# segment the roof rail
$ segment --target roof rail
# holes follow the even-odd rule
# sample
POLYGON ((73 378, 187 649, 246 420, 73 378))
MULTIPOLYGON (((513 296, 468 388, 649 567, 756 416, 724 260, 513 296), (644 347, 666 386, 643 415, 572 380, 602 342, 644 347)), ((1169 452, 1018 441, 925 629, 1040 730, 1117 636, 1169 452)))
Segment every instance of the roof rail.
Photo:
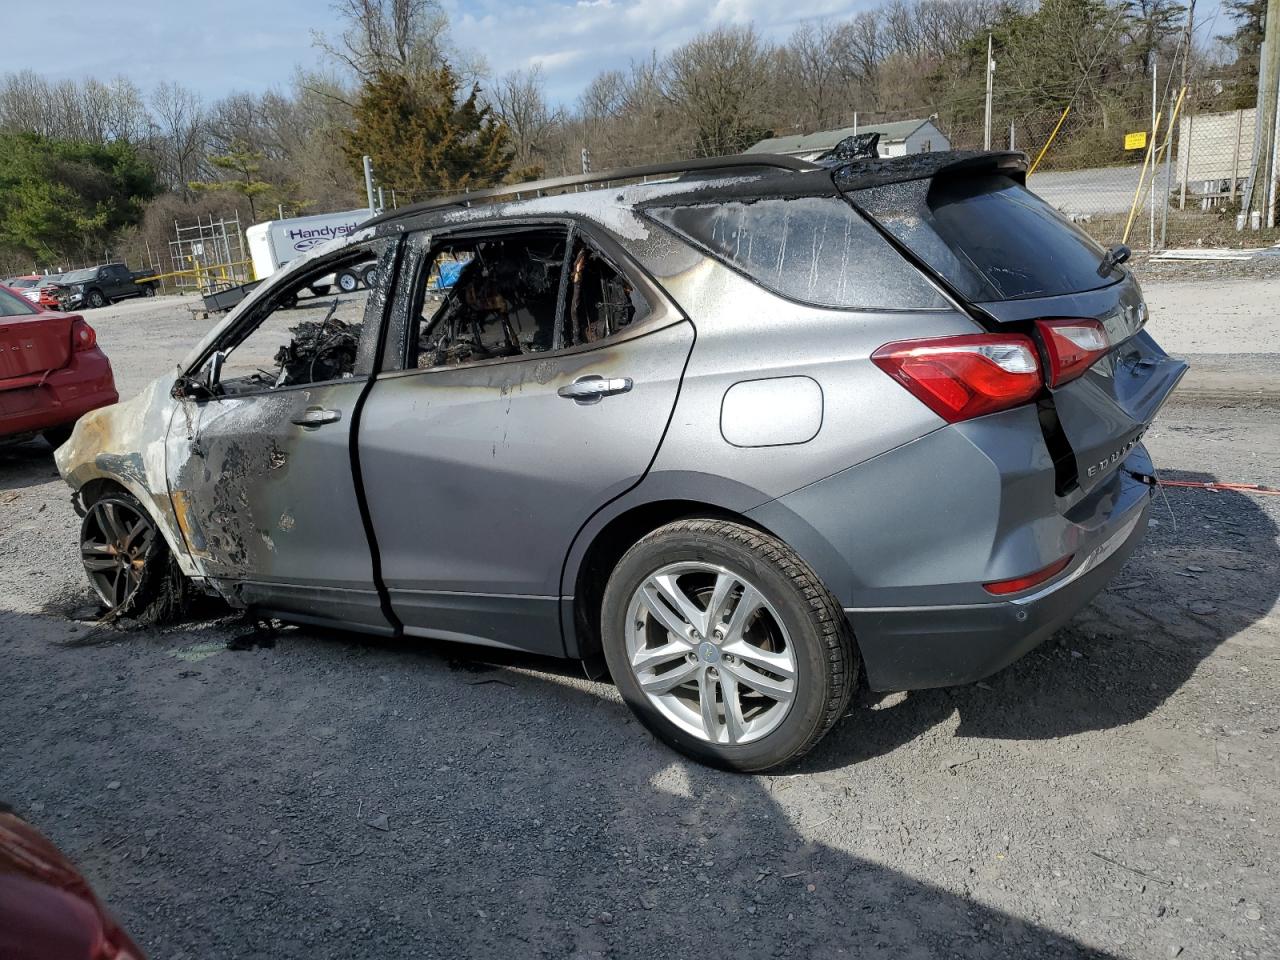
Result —
POLYGON ((665 175, 755 167, 771 168, 796 172, 805 172, 823 169, 821 165, 794 157, 762 153, 733 155, 614 169, 600 172, 546 179, 477 190, 413 204, 381 213, 363 222, 361 226, 372 226, 433 209, 457 206, 468 206, 474 202, 509 197, 517 200, 538 197, 552 190, 641 179, 665 175))

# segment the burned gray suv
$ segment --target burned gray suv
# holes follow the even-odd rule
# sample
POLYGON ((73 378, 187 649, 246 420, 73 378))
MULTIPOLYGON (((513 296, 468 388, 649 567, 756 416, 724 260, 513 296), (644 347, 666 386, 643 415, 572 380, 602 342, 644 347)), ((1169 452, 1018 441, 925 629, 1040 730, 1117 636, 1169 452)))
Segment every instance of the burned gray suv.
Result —
POLYGON ((1026 189, 1022 154, 945 154, 821 163, 754 155, 519 185, 397 210, 293 264, 252 293, 178 365, 134 400, 84 416, 56 458, 83 517, 82 552, 90 581, 108 608, 144 617, 198 587, 256 615, 398 637, 465 642, 580 659, 594 677, 610 674, 627 703, 659 738, 705 762, 742 770, 772 769, 808 752, 841 716, 857 683, 886 691, 968 683, 997 671, 1041 642, 1099 591, 1144 535, 1155 475, 1140 438, 1185 370, 1145 332, 1146 307, 1119 249, 1104 250, 1026 189), (375 260, 373 287, 333 297, 310 293, 318 278, 375 260))

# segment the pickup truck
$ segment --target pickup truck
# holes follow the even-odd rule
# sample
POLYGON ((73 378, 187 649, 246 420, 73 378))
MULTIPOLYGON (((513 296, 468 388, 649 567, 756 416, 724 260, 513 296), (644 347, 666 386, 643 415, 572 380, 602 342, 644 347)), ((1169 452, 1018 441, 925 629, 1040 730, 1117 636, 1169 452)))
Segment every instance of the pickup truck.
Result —
POLYGON ((65 273, 57 282, 56 295, 65 309, 95 308, 104 306, 116 300, 138 296, 152 297, 156 294, 153 271, 130 271, 124 263, 112 263, 65 273))

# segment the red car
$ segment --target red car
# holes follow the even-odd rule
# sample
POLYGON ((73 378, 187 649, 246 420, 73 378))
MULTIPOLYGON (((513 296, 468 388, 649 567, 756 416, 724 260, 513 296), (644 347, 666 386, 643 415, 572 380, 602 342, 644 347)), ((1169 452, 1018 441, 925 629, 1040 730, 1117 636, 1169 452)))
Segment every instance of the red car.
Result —
POLYGON ((66 441, 76 420, 90 410, 116 403, 118 397, 109 360, 97 345, 96 332, 78 315, 45 310, 4 287, 0 287, 0 442, 16 442, 42 434, 53 447, 66 441))
POLYGON ((100 904, 86 880, 57 848, 31 826, 0 806, 0 958, 7 960, 143 960, 143 953, 100 904))

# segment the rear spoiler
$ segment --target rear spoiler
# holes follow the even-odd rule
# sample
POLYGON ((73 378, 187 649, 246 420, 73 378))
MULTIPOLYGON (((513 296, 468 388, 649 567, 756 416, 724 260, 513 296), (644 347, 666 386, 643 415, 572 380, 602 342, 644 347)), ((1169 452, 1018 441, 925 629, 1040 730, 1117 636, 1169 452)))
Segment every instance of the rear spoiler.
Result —
POLYGON ((946 175, 981 174, 998 174, 1007 176, 1024 186, 1029 162, 1026 154, 1014 151, 947 151, 916 154, 894 158, 866 158, 842 163, 833 169, 832 176, 838 188, 844 192, 946 175))

